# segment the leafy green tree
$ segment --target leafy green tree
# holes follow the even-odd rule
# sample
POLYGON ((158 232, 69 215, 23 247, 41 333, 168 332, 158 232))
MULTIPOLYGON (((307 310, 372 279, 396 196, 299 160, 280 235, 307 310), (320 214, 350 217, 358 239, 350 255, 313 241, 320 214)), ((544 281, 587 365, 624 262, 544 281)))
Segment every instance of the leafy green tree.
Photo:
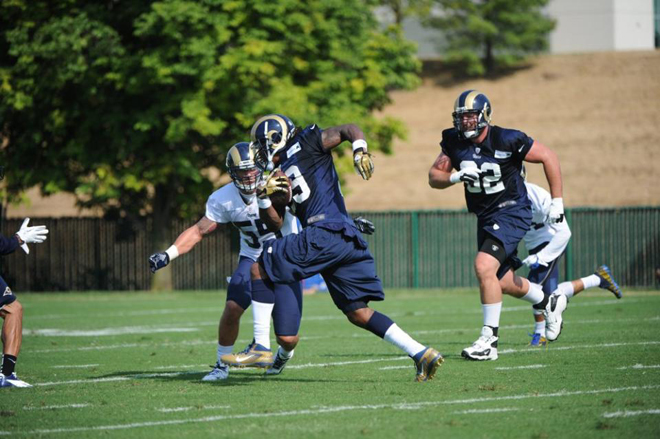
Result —
MULTIPOLYGON (((226 151, 234 142, 246 140, 253 121, 265 113, 278 112, 289 115, 299 126, 317 122, 321 127, 356 121, 365 129, 372 149, 390 150, 393 138, 406 135, 400 121, 374 118, 371 112, 389 103, 388 90, 416 87, 419 62, 414 58, 415 46, 404 40, 398 26, 380 29, 368 4, 346 0, 165 0, 161 1, 5 0, 0 5, 0 161, 12 170, 3 194, 11 200, 19 198, 25 189, 37 185, 45 195, 65 191, 75 194, 81 207, 101 206, 107 215, 131 218, 150 217, 153 230, 152 249, 162 249, 172 241, 168 226, 172 218, 197 218, 203 213, 204 201, 213 188, 212 169, 221 169, 226 151)), ((172 285, 169 270, 160 270, 155 283, 165 287, 172 285)))
POLYGON ((449 65, 459 68, 461 72, 476 76, 491 74, 498 68, 505 68, 513 66, 523 61, 531 54, 542 52, 548 48, 547 36, 554 28, 556 22, 544 15, 543 10, 550 0, 434 0, 442 12, 425 20, 426 24, 439 29, 446 38, 444 61, 449 65))

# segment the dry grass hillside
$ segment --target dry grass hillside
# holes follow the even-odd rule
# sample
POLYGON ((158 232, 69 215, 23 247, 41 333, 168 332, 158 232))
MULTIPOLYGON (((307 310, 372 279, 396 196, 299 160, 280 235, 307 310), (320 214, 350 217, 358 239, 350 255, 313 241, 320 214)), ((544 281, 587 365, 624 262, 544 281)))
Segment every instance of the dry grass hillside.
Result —
MULTIPOLYGON (((528 68, 501 78, 448 84, 441 76, 431 73, 425 75, 423 85, 415 91, 392 93, 393 103, 382 113, 404 120, 409 130, 408 140, 395 142, 394 155, 376 154, 376 175, 367 183, 355 175, 348 176, 347 185, 347 203, 350 210, 430 209, 454 209, 464 207, 463 191, 459 186, 441 192, 430 189, 427 183, 427 171, 440 150, 438 144, 443 129, 451 126, 451 113, 455 97, 464 89, 475 88, 487 94, 493 106, 493 122, 500 126, 519 129, 555 150, 560 157, 564 179, 564 197, 566 206, 609 206, 660 205, 660 51, 649 52, 605 53, 540 57, 528 68)), ((9 207, 9 217, 36 216, 68 216, 79 215, 71 196, 62 195, 41 199, 31 190, 32 205, 28 207, 9 207)), ((530 180, 547 187, 540 165, 529 165, 530 180)))
MULTIPOLYGON (((349 176, 347 203, 350 210, 417 209, 451 209, 465 207, 462 187, 453 187, 445 191, 430 190, 427 181, 428 169, 440 151, 439 144, 442 130, 451 126, 451 114, 455 98, 465 89, 477 89, 487 94, 493 106, 493 123, 503 127, 520 129, 557 152, 561 161, 564 180, 564 197, 566 206, 609 206, 660 205, 660 51, 648 52, 606 53, 541 57, 531 67, 502 78, 441 85, 437 75, 426 75, 422 86, 413 92, 396 92, 392 94, 393 103, 382 113, 402 119, 409 128, 408 140, 396 142, 393 156, 378 154, 376 158, 376 173, 370 182, 362 182, 358 176, 349 176)), ((528 165, 530 181, 547 186, 541 165, 528 165)))

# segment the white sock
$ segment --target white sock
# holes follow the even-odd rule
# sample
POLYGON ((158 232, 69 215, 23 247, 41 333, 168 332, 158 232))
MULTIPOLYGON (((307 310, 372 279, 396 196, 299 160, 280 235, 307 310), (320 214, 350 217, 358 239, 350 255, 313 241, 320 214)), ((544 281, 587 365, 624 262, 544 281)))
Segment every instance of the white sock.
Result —
POLYGON ((265 303, 252 301, 253 324, 255 342, 269 349, 271 348, 270 339, 270 323, 272 312, 274 305, 273 303, 265 303))
MULTIPOLYGON (((552 292, 554 293, 552 294, 561 294, 565 295, 568 299, 572 298, 574 295, 574 288, 572 282, 563 282, 558 285, 556 290, 552 292)), ((598 277, 594 275, 593 275, 591 276, 598 277)))
POLYGON ((282 357, 283 358, 290 358, 293 356, 294 350, 288 351, 284 349, 284 348, 280 346, 278 350, 278 355, 282 357))
POLYGON ((219 344, 218 343, 217 352, 217 362, 220 363, 221 361, 221 357, 224 355, 233 353, 232 352, 234 347, 233 345, 229 346, 223 346, 219 344))
POLYGON ((584 289, 586 289, 596 287, 600 285, 601 280, 597 275, 593 274, 591 275, 581 279, 584 285, 584 289))
POLYGON ((535 322, 535 327, 534 332, 538 334, 545 334, 545 326, 546 328, 545 320, 540 322, 535 322))
POLYGON ((427 348, 425 346, 416 341, 396 324, 392 324, 385 333, 384 340, 404 351, 411 357, 427 348))
POLYGON ((521 299, 533 304, 534 305, 539 303, 544 300, 544 295, 542 287, 540 285, 530 282, 530 287, 528 293, 524 296, 521 299))
POLYGON ((489 326, 495 328, 499 327, 499 323, 502 305, 502 301, 498 303, 490 304, 482 304, 483 320, 483 326, 489 326))

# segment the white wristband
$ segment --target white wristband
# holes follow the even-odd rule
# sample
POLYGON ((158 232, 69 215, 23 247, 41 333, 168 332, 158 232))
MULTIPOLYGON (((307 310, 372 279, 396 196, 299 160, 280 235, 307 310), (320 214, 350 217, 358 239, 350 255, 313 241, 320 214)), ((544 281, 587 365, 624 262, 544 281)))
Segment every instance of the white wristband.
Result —
POLYGON ((175 259, 179 256, 179 252, 176 246, 174 245, 172 245, 164 252, 168 254, 170 261, 174 260, 175 259))
POLYGON ((266 197, 267 198, 257 198, 258 205, 259 209, 268 209, 272 204, 272 200, 271 202, 270 198, 266 197))
POLYGON ((367 152, 367 142, 363 139, 357 139, 359 140, 355 140, 352 144, 352 149, 354 154, 358 149, 362 149, 364 151, 362 152, 367 152))
POLYGON ((450 175, 450 183, 455 184, 459 182, 460 182, 460 174, 459 172, 455 172, 450 175))

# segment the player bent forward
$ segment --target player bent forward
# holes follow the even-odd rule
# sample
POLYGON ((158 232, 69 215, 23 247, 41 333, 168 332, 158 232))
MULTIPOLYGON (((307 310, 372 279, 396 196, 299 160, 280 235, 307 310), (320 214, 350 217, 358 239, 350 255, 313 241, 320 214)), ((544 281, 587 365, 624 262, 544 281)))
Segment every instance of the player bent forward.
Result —
MULTIPOLYGON (((319 273, 323 276, 335 305, 345 314, 350 322, 375 334, 404 351, 415 361, 417 382, 432 379, 443 359, 437 351, 414 340, 388 317, 370 308, 368 302, 384 300, 382 285, 376 274, 374 260, 364 239, 346 210, 331 151, 344 141, 352 142, 355 168, 366 181, 373 174, 373 165, 363 133, 356 125, 348 124, 322 130, 314 124, 300 130, 285 116, 275 114, 262 117, 254 124, 251 133, 253 144, 257 149, 255 159, 258 166, 265 170, 278 166, 290 179, 293 193, 292 210, 301 222, 303 228, 299 235, 289 235, 264 244, 264 251, 251 271, 253 280, 270 280, 276 284, 296 282, 319 273)), ((272 230, 277 230, 282 224, 283 219, 267 196, 258 199, 260 216, 272 230)), ((273 366, 274 374, 286 364, 294 345, 280 347, 273 366)))
POLYGON ((258 209, 255 192, 263 173, 255 165, 253 151, 248 142, 241 142, 232 146, 227 154, 226 165, 233 182, 215 191, 208 199, 204 217, 196 224, 182 232, 171 247, 164 252, 152 255, 149 259, 152 272, 164 267, 177 257, 189 252, 207 235, 214 231, 219 224, 231 223, 239 229, 241 238, 238 266, 232 275, 228 288, 225 306, 218 329, 217 361, 212 371, 204 377, 202 381, 213 381, 227 379, 229 371, 227 364, 222 359, 231 353, 238 335, 240 318, 248 307, 252 304, 254 327, 254 339, 234 366, 271 367, 273 360, 270 344, 270 319, 273 314, 276 336, 297 340, 302 308, 302 293, 300 283, 280 284, 277 288, 267 287, 263 281, 250 281, 250 268, 260 255, 264 241, 299 231, 297 220, 289 212, 283 212, 283 226, 277 233, 269 232, 258 216, 258 209))

